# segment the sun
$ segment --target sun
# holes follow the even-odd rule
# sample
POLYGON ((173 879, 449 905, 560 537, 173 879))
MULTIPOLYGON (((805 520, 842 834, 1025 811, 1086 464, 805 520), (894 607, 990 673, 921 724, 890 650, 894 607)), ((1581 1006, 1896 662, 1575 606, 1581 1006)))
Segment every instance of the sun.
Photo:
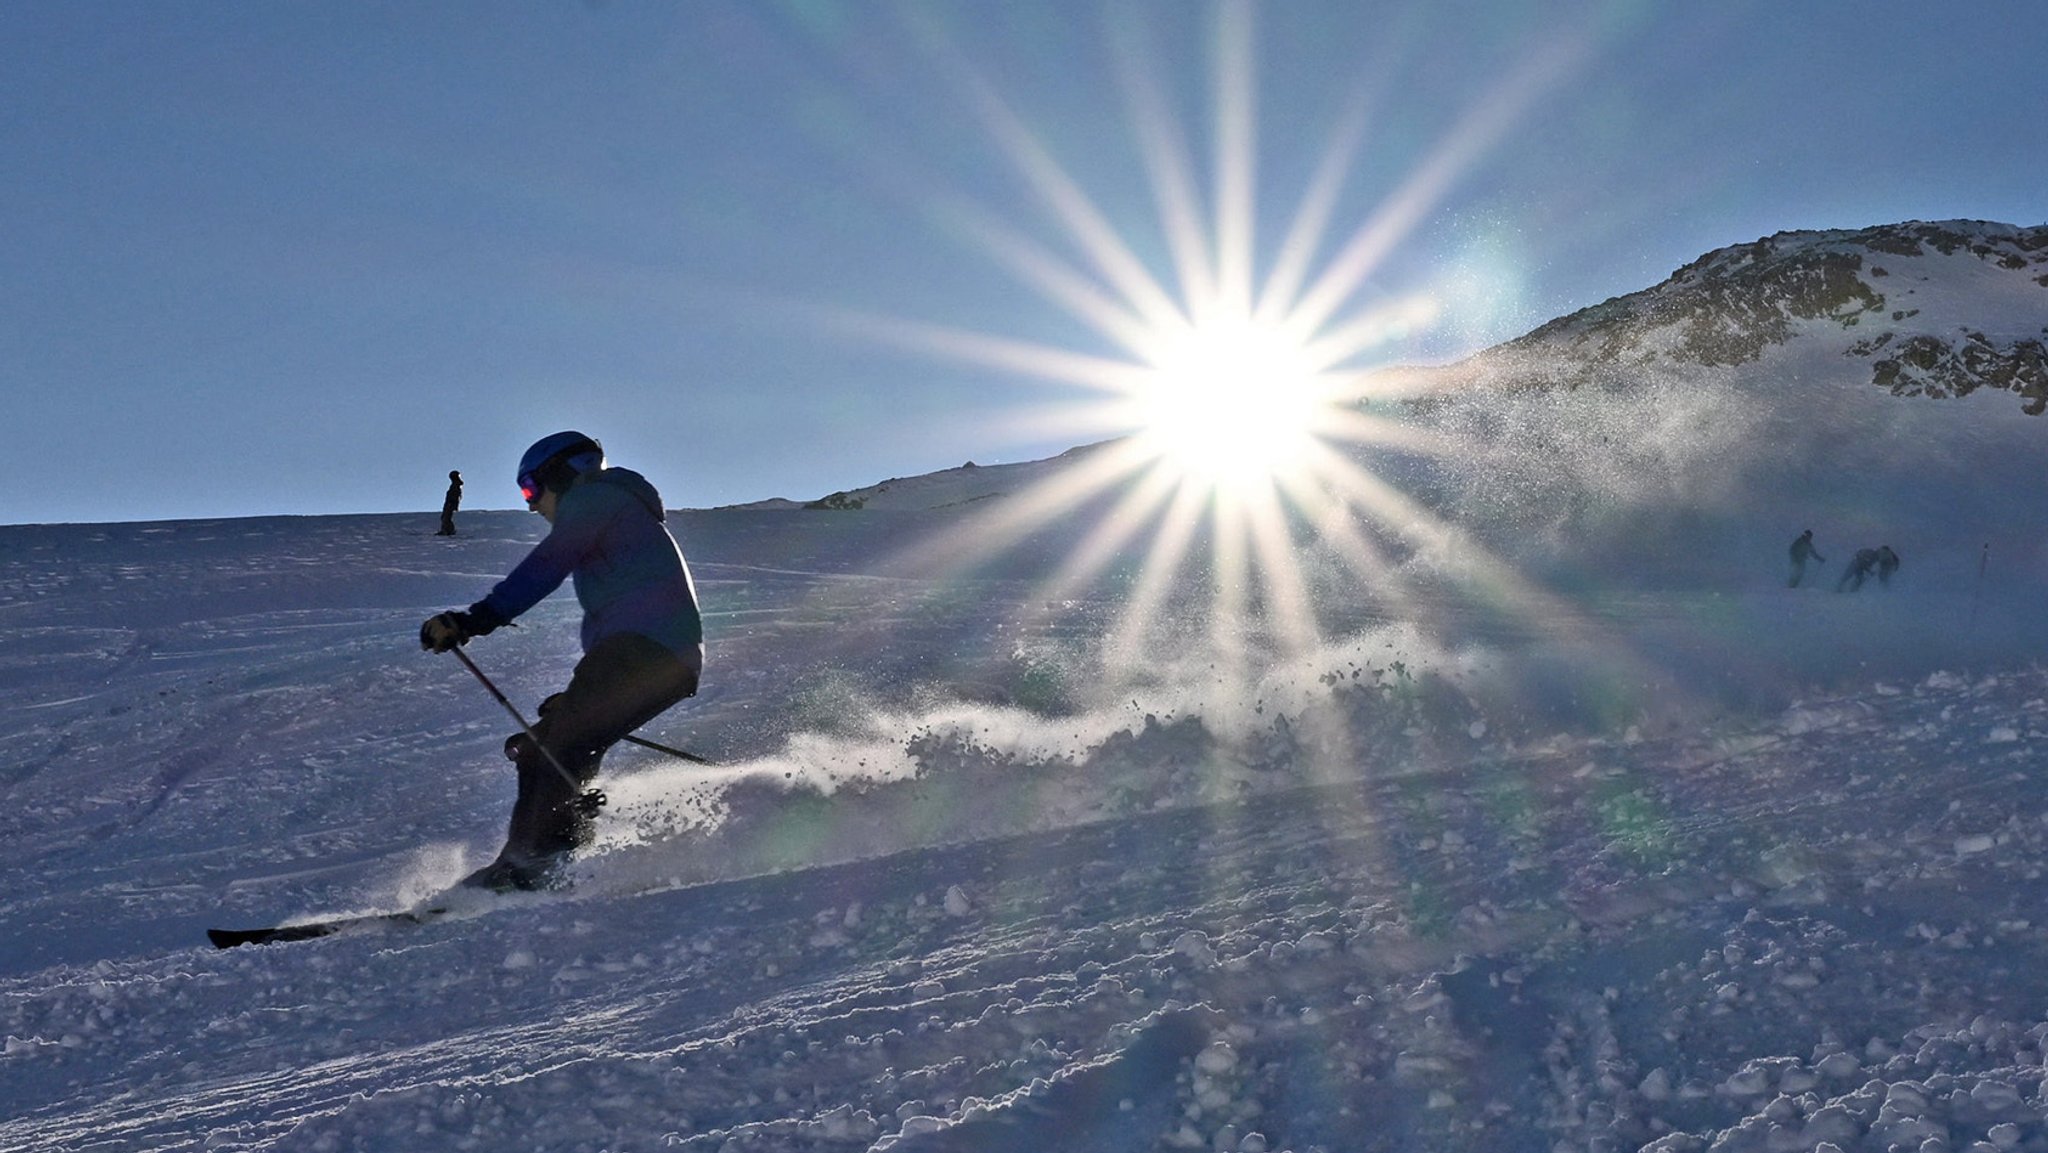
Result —
POLYGON ((1260 211, 1251 0, 1220 0, 1212 40, 1213 135, 1206 150, 1192 147, 1149 56, 1129 43, 1113 54, 1126 97, 1133 149, 1157 208, 1156 227, 1121 228, 992 83, 960 60, 953 70, 960 94, 1053 230, 948 189, 928 189, 928 210, 1034 294, 1087 329, 1083 342, 1058 344, 847 309, 822 309, 821 320, 846 335, 1073 390, 1018 420, 1017 428, 1087 444, 1090 451, 912 549, 930 557, 988 556, 1067 522, 1076 537, 1030 600, 1052 606, 1108 580, 1124 590, 1109 643, 1117 674, 1150 675, 1158 656, 1186 653, 1182 627, 1207 625, 1219 678, 1250 678, 1253 647, 1309 652, 1325 625, 1318 601, 1331 588, 1373 587, 1390 612, 1421 614, 1397 568, 1403 555, 1458 556, 1486 581, 1489 599, 1536 604, 1534 592, 1404 486, 1460 446, 1401 405, 1407 383, 1379 363, 1404 338, 1437 322, 1444 298, 1433 284, 1401 292, 1385 280, 1388 259, 1533 104, 1583 57, 1567 41, 1540 50, 1489 88, 1347 234, 1333 229, 1350 174, 1371 167, 1364 149, 1373 121, 1364 91, 1341 112, 1290 217, 1260 211), (1260 223, 1281 223, 1268 253, 1260 223))
POLYGON ((1151 370, 1140 374, 1133 387, 1139 438, 1160 463, 1188 480, 1228 489, 1262 486, 1304 466, 1326 404, 1326 389, 1304 343, 1281 328, 1250 317, 1229 317, 1176 329, 1161 335, 1150 357, 1151 370))

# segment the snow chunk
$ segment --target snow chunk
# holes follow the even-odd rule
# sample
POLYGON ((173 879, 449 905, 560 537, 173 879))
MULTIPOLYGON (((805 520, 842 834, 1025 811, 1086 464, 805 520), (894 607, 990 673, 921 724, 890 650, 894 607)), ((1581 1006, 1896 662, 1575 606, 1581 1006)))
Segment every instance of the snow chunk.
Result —
POLYGON ((1753 1061, 1726 1079, 1720 1087, 1721 1092, 1729 1096, 1745 1098, 1757 1097, 1773 1090, 1775 1080, 1769 1067, 1753 1061))
POLYGON ((1213 967, 1217 962, 1217 956, 1203 932, 1191 930, 1180 935, 1173 943, 1173 951, 1188 958, 1201 968, 1213 967))
POLYGON ((1207 1075, 1216 1076, 1228 1073, 1236 1067, 1238 1060, 1236 1052, 1227 1042, 1217 1041, 1205 1048, 1196 1058, 1197 1069, 1207 1075))
POLYGON ((1920 1087, 1910 1082, 1901 1081, 1890 1084, 1883 1104, 1897 1115, 1904 1117, 1919 1117, 1926 1112, 1929 1102, 1920 1087))
POLYGON ((1841 1148, 1851 1147, 1861 1136, 1862 1126, 1853 1114, 1843 1105, 1836 1103, 1827 1105, 1816 1111, 1808 1118, 1801 1134, 1802 1147, 1818 1148, 1829 1143, 1841 1148))
POLYGON ((1817 1062, 1816 1069, 1822 1076, 1834 1080, 1846 1080, 1856 1075, 1860 1070, 1861 1066, 1854 1056, 1846 1052, 1836 1052, 1817 1062))

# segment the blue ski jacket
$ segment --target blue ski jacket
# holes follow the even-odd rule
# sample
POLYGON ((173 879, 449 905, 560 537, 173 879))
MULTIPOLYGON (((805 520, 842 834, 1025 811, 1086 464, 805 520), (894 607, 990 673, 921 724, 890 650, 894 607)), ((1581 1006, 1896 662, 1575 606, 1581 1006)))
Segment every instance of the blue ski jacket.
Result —
POLYGON ((668 531, 658 491, 642 476, 626 468, 610 468, 584 476, 560 495, 550 533, 470 612, 492 627, 510 622, 548 596, 570 577, 583 611, 581 642, 586 651, 606 637, 621 633, 641 634, 686 657, 695 654, 703 640, 702 622, 691 573, 676 541, 668 531))

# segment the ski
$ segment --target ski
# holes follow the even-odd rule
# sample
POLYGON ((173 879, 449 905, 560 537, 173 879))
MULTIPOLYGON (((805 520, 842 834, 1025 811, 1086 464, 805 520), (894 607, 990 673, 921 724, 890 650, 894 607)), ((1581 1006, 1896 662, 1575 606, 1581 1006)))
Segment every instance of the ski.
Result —
POLYGON ((246 929, 207 929, 208 938, 216 948, 225 949, 243 945, 281 943, 316 939, 337 934, 426 924, 454 913, 475 913, 491 907, 496 897, 513 893, 545 891, 558 892, 572 887, 561 871, 564 862, 557 860, 519 870, 496 863, 470 875, 461 883, 427 899, 410 910, 339 916, 287 925, 246 929))
POLYGON ((451 912, 448 907, 428 907, 403 912, 361 914, 291 925, 249 929, 207 929, 207 937, 216 948, 224 949, 253 944, 268 944, 310 940, 346 932, 382 927, 426 924, 451 912))

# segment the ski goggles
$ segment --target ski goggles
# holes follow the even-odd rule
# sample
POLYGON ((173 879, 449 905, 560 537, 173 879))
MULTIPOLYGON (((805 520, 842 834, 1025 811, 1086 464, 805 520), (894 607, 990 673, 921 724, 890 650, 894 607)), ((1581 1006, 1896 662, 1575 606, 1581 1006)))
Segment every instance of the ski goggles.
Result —
POLYGON ((543 487, 535 474, 530 472, 518 476, 517 483, 522 496, 529 508, 536 504, 543 494, 543 487))

